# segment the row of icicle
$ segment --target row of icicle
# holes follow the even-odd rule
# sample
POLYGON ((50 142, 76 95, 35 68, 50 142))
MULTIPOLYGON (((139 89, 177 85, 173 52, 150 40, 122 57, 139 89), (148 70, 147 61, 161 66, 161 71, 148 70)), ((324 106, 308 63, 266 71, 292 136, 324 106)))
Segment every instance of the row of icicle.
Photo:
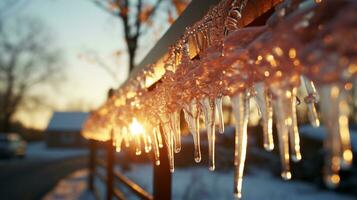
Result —
POLYGON ((222 3, 212 10, 203 20, 204 24, 198 22, 198 28, 188 28, 187 37, 183 37, 172 50, 173 54, 167 62, 166 71, 161 82, 153 89, 149 91, 139 82, 144 80, 148 70, 138 79, 139 83, 128 90, 120 90, 103 106, 91 115, 86 124, 83 134, 87 139, 108 140, 112 131, 114 144, 119 152, 123 142, 127 147, 134 142, 137 155, 141 154, 141 145, 146 152, 153 151, 156 165, 160 164, 159 148, 167 145, 170 170, 174 172, 174 154, 180 152, 181 146, 180 114, 182 110, 194 143, 194 161, 201 162, 200 137, 200 117, 204 121, 208 142, 209 170, 215 170, 215 148, 216 126, 219 133, 224 133, 224 125, 222 105, 222 99, 225 95, 230 97, 235 122, 234 181, 234 193, 237 198, 241 198, 241 192, 248 137, 247 131, 250 103, 254 98, 260 114, 263 130, 264 148, 270 152, 274 147, 273 136, 273 122, 276 124, 280 156, 282 167, 281 176, 285 179, 291 179, 290 160, 296 162, 302 159, 296 112, 296 108, 302 99, 307 106, 309 122, 316 128, 320 123, 315 103, 319 102, 321 119, 325 127, 327 134, 324 144, 326 151, 324 173, 324 180, 329 187, 336 187, 340 181, 339 171, 352 165, 352 154, 348 124, 348 93, 352 88, 352 82, 357 72, 355 39, 357 14, 353 10, 357 8, 356 2, 346 0, 344 1, 324 1, 319 4, 300 4, 300 9, 279 14, 287 8, 283 5, 277 11, 278 15, 270 18, 268 26, 245 28, 232 31, 222 39, 223 35, 217 33, 216 29, 223 29, 220 25, 224 16, 220 15, 220 6, 227 4, 222 3), (190 60, 188 44, 193 42, 200 59, 190 60), (303 91, 304 96, 298 97, 298 89, 303 91))

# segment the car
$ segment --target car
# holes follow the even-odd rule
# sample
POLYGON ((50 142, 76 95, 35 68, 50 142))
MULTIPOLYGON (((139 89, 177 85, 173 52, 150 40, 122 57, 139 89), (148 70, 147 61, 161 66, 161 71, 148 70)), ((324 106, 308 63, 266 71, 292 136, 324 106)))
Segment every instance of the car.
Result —
POLYGON ((25 157, 27 143, 21 138, 19 134, 15 133, 0 133, 0 157, 5 157, 9 158, 10 157, 19 157, 21 158, 25 157))

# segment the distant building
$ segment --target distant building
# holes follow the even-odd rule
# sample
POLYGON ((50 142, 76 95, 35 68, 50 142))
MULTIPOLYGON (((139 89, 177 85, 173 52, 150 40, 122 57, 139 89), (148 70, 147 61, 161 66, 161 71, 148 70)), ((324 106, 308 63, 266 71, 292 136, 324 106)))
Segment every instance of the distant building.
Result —
POLYGON ((86 145, 86 140, 82 137, 80 133, 82 128, 82 126, 89 115, 89 113, 85 112, 54 112, 49 123, 47 128, 45 132, 45 140, 48 147, 82 147, 86 145))

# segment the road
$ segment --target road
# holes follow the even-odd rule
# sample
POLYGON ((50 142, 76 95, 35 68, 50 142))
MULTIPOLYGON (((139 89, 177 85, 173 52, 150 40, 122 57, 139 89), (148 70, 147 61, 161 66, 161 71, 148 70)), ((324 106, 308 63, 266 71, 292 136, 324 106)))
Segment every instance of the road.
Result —
POLYGON ((5 200, 32 200, 39 199, 53 188, 57 182, 74 171, 85 167, 87 163, 87 157, 82 155, 69 158, 65 158, 54 160, 44 160, 40 161, 26 160, 8 163, 8 164, 0 164, 0 199, 5 200))
POLYGON ((18 159, 14 158, 10 159, 0 159, 0 200, 35 200, 40 199, 55 186, 57 182, 76 170, 83 168, 87 166, 87 149, 74 149, 62 148, 48 149, 44 142, 36 142, 27 144, 26 157, 22 159, 18 159))

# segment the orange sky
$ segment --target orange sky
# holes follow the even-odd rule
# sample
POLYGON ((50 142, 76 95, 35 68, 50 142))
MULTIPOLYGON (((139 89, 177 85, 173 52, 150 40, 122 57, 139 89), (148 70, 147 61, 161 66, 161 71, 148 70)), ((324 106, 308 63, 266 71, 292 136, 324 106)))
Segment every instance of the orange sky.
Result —
MULTIPOLYGON (((74 1, 62 0, 49 1, 37 0, 33 0, 24 7, 11 14, 21 16, 29 16, 39 18, 45 22, 55 36, 55 40, 54 44, 64 51, 64 58, 66 79, 59 86, 60 89, 38 89, 41 93, 45 93, 52 105, 57 110, 64 110, 68 104, 83 104, 83 107, 95 108, 105 101, 107 89, 111 87, 116 87, 126 79, 127 75, 127 59, 125 55, 120 57, 120 59, 113 57, 113 52, 119 51, 125 51, 125 47, 122 37, 120 21, 97 7, 91 2, 87 0, 78 0, 74 1), (88 52, 95 52, 109 65, 115 67, 120 75, 120 80, 115 81, 102 69, 96 66, 92 63, 79 58, 79 55, 88 54, 88 52)), ((29 111, 22 110, 17 113, 16 118, 23 122, 25 125, 38 128, 45 128, 53 109, 45 108, 29 111)), ((138 61, 142 58, 160 36, 156 31, 148 34, 145 41, 141 40, 138 61)), ((160 27, 155 27, 162 33, 168 27, 161 24, 160 27)))

